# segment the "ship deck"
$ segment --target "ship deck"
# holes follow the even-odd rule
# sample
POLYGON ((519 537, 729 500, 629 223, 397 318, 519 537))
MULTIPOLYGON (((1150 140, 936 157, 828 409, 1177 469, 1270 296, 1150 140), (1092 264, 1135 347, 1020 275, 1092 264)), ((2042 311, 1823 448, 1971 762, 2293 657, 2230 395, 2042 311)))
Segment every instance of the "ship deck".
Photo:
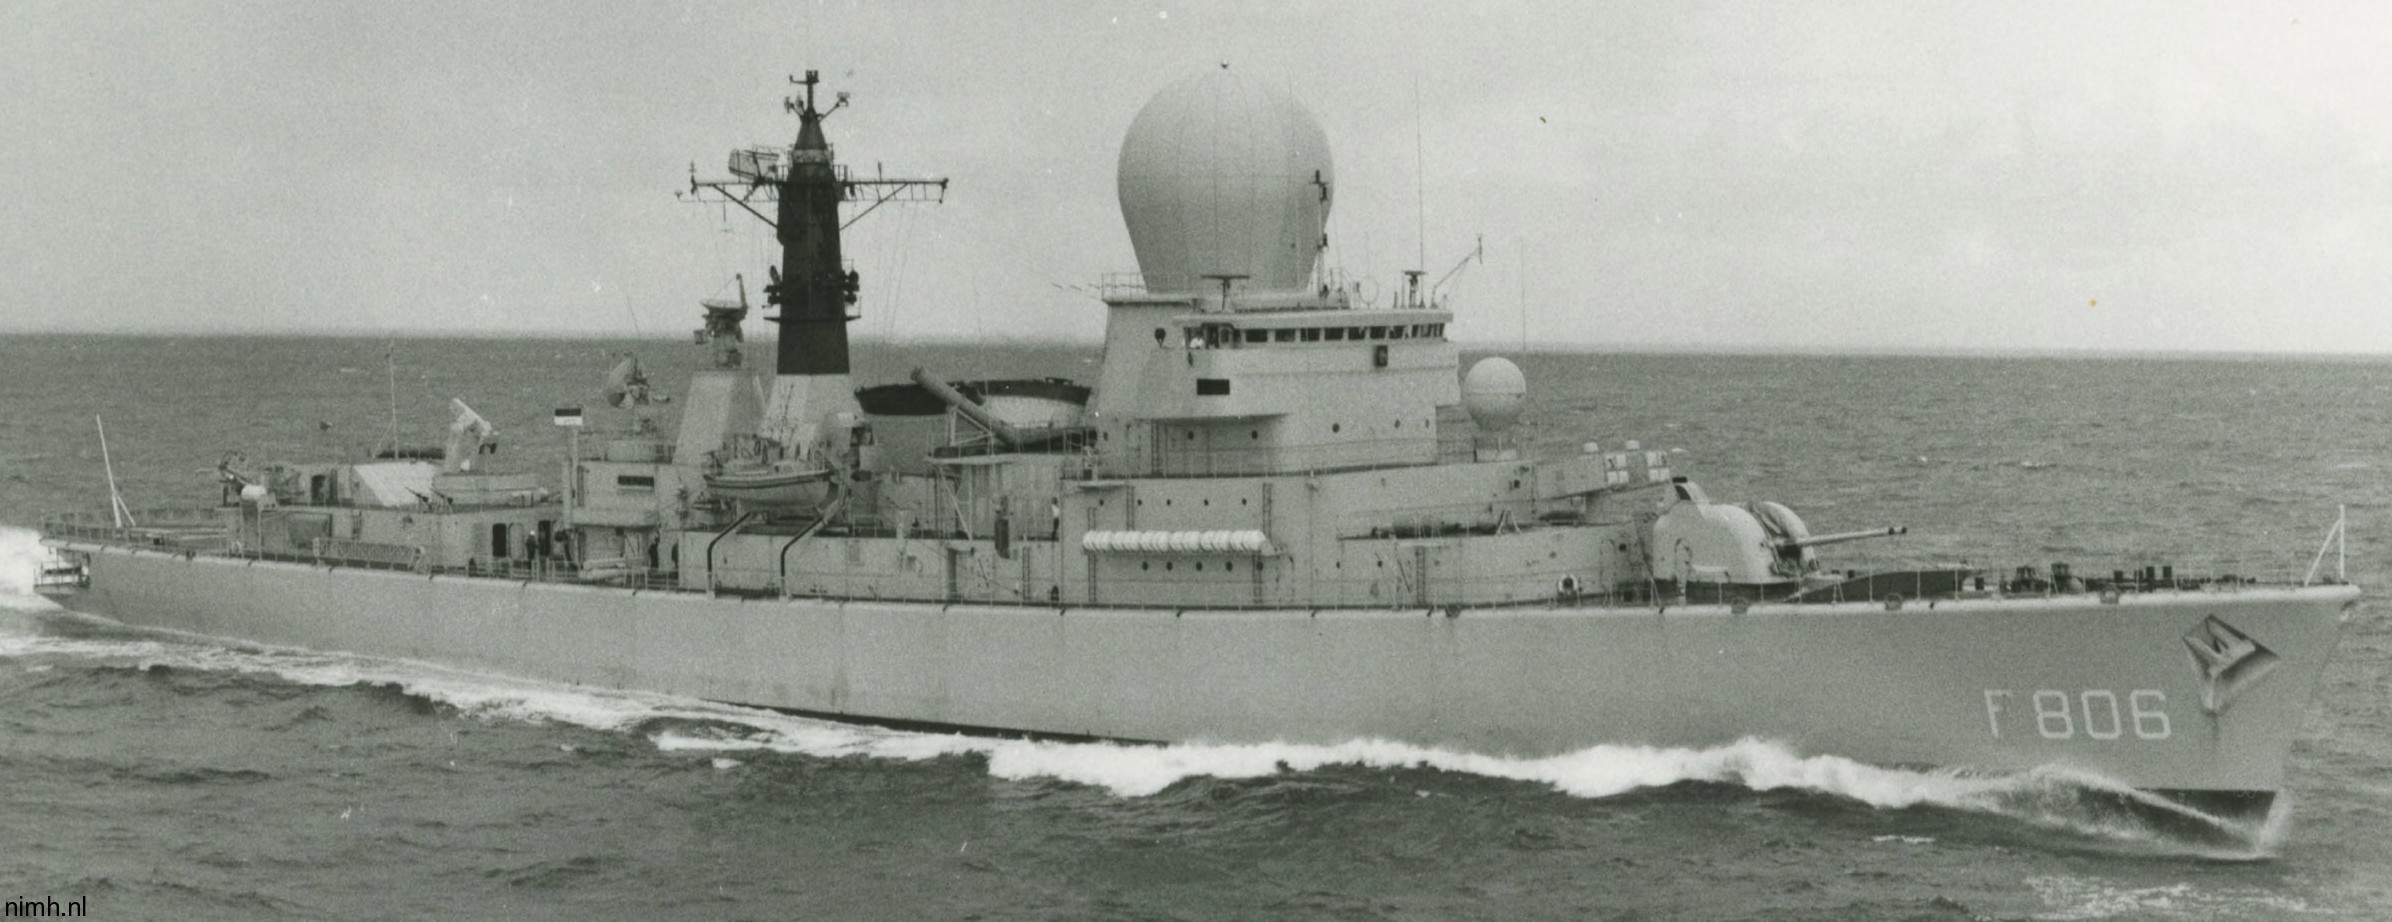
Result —
MULTIPOLYGON (((466 566, 329 554, 270 553, 237 546, 198 509, 140 515, 152 524, 118 526, 67 515, 46 520, 40 528, 45 545, 71 552, 117 551, 307 565, 320 568, 409 572, 427 576, 676 593, 731 599, 917 603, 1057 609, 1097 607, 1173 611, 1420 611, 1451 616, 1465 610, 1607 609, 1664 611, 1702 607, 1740 613, 1755 607, 1811 609, 1857 605, 1898 610, 1908 607, 1930 610, 1943 603, 1970 601, 2108 603, 2166 594, 2231 593, 2344 583, 2334 577, 2308 581, 2232 575, 2189 576, 2145 570, 2059 582, 2040 578, 2007 581, 1972 568, 1950 567, 1867 572, 1846 570, 1844 582, 1791 597, 1752 600, 1730 586, 1672 584, 1642 581, 1523 600, 1424 605, 1397 599, 1376 602, 1312 601, 1204 605, 1108 600, 1100 606, 966 594, 891 595, 789 589, 785 591, 727 588, 669 569, 623 568, 617 561, 591 570, 567 560, 478 559, 466 566)), ((1321 595, 1329 599, 1350 599, 1328 586, 1321 595)))

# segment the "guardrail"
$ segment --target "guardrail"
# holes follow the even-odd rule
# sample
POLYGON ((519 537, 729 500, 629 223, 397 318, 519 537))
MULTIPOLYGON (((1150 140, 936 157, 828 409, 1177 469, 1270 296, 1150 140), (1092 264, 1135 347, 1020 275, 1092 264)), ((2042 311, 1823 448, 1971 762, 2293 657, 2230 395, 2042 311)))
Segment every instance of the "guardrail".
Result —
MULTIPOLYGON (((150 534, 151 526, 122 529, 65 515, 42 523, 44 537, 86 540, 135 550, 465 578, 713 594, 736 597, 995 605, 1069 606, 1185 610, 1383 610, 1544 607, 1567 608, 1662 608, 1692 604, 1739 606, 1778 599, 1747 598, 1735 584, 1679 584, 1632 575, 1606 586, 1581 581, 1584 575, 1558 570, 1502 577, 1422 576, 1400 563, 1387 576, 1307 578, 1304 592, 1255 598, 1244 591, 1253 584, 1244 570, 1229 578, 1107 577, 1097 584, 1097 601, 1063 599, 1067 583, 1050 573, 1028 573, 1016 564, 974 566, 907 577, 845 570, 792 570, 785 574, 718 568, 709 587, 706 574, 625 566, 619 559, 588 568, 562 559, 471 558, 462 567, 432 564, 419 548, 319 539, 308 554, 263 552, 234 545, 222 534, 193 529, 150 534), (738 587, 722 587, 726 575, 738 587)), ((1952 567, 1849 574, 1848 591, 1819 593, 1808 601, 1899 605, 1971 598, 2098 597, 2107 602, 2123 594, 2162 591, 2230 591, 2249 586, 2298 584, 2296 580, 2262 580, 2245 576, 2192 577, 2148 567, 2080 578, 2063 569, 2054 580, 2031 568, 1958 577, 1952 567)), ((1016 536, 1016 542, 1039 542, 1039 536, 1016 536)), ((1085 577, 1067 585, 1086 587, 1085 577)))

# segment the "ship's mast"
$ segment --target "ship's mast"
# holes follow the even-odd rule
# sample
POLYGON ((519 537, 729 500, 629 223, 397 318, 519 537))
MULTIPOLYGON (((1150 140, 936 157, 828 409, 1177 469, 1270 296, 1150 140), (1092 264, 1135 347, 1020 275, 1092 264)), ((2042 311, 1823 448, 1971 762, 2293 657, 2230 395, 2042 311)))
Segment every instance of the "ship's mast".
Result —
POLYGON ((810 434, 832 414, 859 413, 848 378, 850 359, 846 323, 859 317, 860 275, 844 265, 840 232, 862 214, 890 201, 942 201, 946 179, 854 179, 837 163, 822 126, 829 115, 848 104, 844 91, 827 110, 816 103, 817 70, 789 82, 803 88, 803 95, 784 98, 784 109, 800 118, 799 132, 781 164, 781 152, 767 148, 733 151, 730 161, 731 180, 699 180, 692 169, 691 201, 734 204, 773 228, 781 250, 779 265, 772 267, 765 301, 780 313, 767 319, 780 325, 772 389, 759 433, 795 455, 810 451, 815 440, 810 434), (841 221, 841 204, 865 202, 855 217, 841 221), (770 218, 756 206, 778 202, 770 218))
MULTIPOLYGON (((784 108, 800 117, 801 124, 780 189, 775 231, 782 253, 774 285, 767 287, 767 301, 782 307, 775 321, 781 326, 776 363, 776 375, 845 375, 850 369, 846 324, 849 306, 856 303, 860 277, 844 267, 841 251, 839 205, 847 193, 821 126, 829 112, 818 109, 814 100, 819 72, 808 70, 803 79, 791 81, 804 87, 804 97, 784 99, 784 108)), ((842 92, 830 111, 843 107, 848 99, 842 92)))

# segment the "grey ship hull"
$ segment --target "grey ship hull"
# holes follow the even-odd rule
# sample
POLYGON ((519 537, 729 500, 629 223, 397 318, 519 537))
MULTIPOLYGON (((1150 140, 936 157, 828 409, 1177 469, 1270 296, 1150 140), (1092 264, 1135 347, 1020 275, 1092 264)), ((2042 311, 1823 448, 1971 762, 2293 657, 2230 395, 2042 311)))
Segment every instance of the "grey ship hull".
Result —
POLYGON ((1700 747, 1753 736, 1872 763, 2011 770, 2059 764, 2146 789, 2264 795, 2282 787, 2287 756, 2356 588, 2342 586, 2132 594, 2109 604, 2092 596, 1944 601, 1936 605, 1760 605, 1740 614, 1721 607, 1215 611, 742 599, 171 554, 60 539, 51 544, 88 555, 90 583, 70 607, 134 624, 247 641, 424 661, 465 669, 860 719, 1131 740, 1331 743, 1371 737, 1490 754, 1545 757, 1605 742, 1700 747))

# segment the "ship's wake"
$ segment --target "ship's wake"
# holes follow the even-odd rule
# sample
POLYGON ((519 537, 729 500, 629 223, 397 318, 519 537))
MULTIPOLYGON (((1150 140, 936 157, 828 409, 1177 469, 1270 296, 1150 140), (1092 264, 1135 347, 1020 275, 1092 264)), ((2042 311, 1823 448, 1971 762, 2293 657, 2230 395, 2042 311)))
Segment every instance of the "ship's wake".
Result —
POLYGON ((912 733, 774 715, 774 720, 671 727, 650 734, 660 749, 721 755, 760 751, 820 757, 862 756, 911 760, 950 755, 982 755, 992 776, 1008 779, 1052 779, 1096 787, 1124 797, 1151 796, 1189 778, 1249 779, 1343 767, 1441 771, 1541 785, 1572 797, 1603 798, 1687 784, 1727 785, 1757 792, 1796 791, 1859 802, 1881 810, 1936 809, 1995 815, 2108 840, 2139 843, 2175 853, 2190 848, 2215 857, 2240 858, 2270 847, 2278 832, 2214 816, 2097 775, 2053 766, 2011 773, 1887 768, 1832 755, 1802 754, 1778 742, 1754 737, 1705 748, 1600 745, 1544 758, 1496 756, 1382 740, 1357 740, 1332 744, 1152 744, 995 739, 912 733))

